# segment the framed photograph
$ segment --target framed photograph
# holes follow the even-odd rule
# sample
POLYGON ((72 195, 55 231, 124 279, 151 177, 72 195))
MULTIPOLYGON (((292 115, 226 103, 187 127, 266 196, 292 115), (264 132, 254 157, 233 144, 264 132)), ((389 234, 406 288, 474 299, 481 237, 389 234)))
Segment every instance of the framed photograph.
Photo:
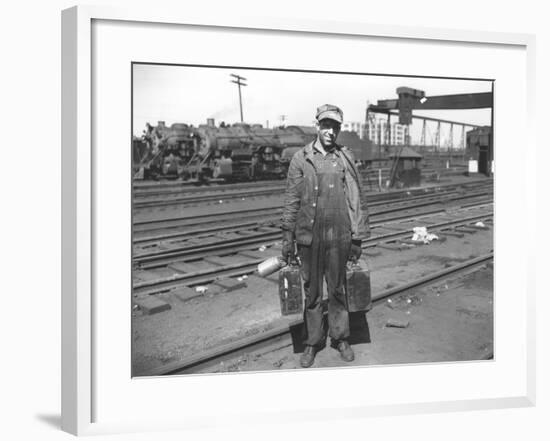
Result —
POLYGON ((79 6, 63 11, 63 147, 63 371, 62 412, 63 430, 76 434, 220 427, 241 419, 269 423, 534 405, 535 381, 533 255, 528 242, 511 238, 518 229, 532 227, 522 214, 535 205, 528 165, 536 160, 532 121, 534 86, 534 36, 527 35, 379 26, 359 23, 299 22, 273 18, 232 20, 226 17, 195 17, 178 10, 165 13, 79 6))

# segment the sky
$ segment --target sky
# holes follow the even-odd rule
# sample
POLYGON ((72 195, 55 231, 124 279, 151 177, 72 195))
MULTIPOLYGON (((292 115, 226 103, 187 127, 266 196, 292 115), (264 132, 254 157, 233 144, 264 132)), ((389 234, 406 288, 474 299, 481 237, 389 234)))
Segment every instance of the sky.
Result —
MULTIPOLYGON (((345 122, 364 122, 367 103, 375 104, 377 100, 397 98, 396 89, 403 86, 423 90, 427 96, 464 93, 491 92, 491 82, 485 81, 362 75, 271 71, 201 67, 153 65, 134 64, 133 73, 133 133, 139 136, 148 122, 154 125, 159 121, 165 121, 167 125, 177 122, 197 125, 206 123, 207 118, 214 118, 217 126, 222 121, 229 123, 240 122, 238 86, 233 83, 230 74, 236 74, 246 78, 247 87, 241 87, 244 122, 273 126, 282 124, 284 118, 285 125, 314 125, 316 108, 325 103, 335 104, 343 110, 345 122)), ((490 108, 489 109, 415 111, 414 114, 479 125, 490 125, 490 108)), ((418 141, 423 124, 417 120, 411 125, 411 136, 418 141)), ((427 139, 435 135, 436 123, 427 123, 427 139)), ((442 145, 449 134, 449 125, 443 124, 441 128, 442 145)), ((454 143, 460 136, 460 129, 454 128, 454 143)))

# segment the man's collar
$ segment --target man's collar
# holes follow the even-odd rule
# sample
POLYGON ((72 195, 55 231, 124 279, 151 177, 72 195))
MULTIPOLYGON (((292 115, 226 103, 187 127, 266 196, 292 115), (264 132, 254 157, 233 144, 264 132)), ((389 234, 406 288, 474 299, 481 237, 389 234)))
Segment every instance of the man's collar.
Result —
POLYGON ((317 137, 313 143, 312 148, 313 146, 313 152, 318 152, 324 155, 326 155, 326 152, 323 147, 318 137, 317 137))
POLYGON ((324 148, 319 139, 319 137, 318 136, 312 144, 313 149, 317 151, 325 156, 328 153, 336 152, 338 149, 338 145, 336 144, 334 149, 330 152, 329 152, 324 148))

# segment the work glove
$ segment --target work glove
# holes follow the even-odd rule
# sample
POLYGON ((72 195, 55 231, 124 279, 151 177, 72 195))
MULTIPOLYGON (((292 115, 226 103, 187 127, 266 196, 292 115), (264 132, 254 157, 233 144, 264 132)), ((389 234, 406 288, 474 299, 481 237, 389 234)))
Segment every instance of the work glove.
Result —
POLYGON ((295 252, 294 235, 293 231, 283 230, 282 235, 282 257, 285 262, 288 263, 295 260, 295 252))
POLYGON ((358 261, 362 253, 361 242, 361 240, 357 239, 353 239, 352 241, 348 260, 349 260, 355 263, 358 261))

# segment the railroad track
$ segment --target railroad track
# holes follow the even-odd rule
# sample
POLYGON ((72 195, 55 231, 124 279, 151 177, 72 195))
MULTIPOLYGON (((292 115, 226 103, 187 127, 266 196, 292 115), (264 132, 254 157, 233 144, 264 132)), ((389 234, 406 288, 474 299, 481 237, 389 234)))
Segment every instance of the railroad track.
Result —
MULTIPOLYGON (((158 212, 152 216, 138 215, 134 212, 133 229, 135 237, 140 239, 147 233, 153 236, 160 236, 163 230, 173 231, 178 228, 179 233, 194 225, 208 225, 239 221, 252 221, 261 222, 262 219, 272 219, 280 216, 282 208, 280 200, 276 204, 255 208, 236 207, 226 211, 214 210, 201 214, 182 215, 180 210, 169 213, 163 213, 161 218, 158 212)), ((368 207, 379 207, 386 204, 418 202, 439 199, 465 198, 474 197, 483 193, 488 194, 492 193, 492 181, 485 181, 476 185, 470 184, 466 186, 452 185, 410 190, 405 190, 387 193, 370 194, 366 195, 368 202, 368 207), (463 192, 470 191, 470 196, 463 192)))
MULTIPOLYGON (((134 256, 134 274, 133 293, 135 297, 142 297, 168 291, 183 286, 192 286, 208 284, 220 278, 229 278, 253 273, 259 263, 269 257, 280 253, 279 249, 280 229, 272 229, 259 238, 248 240, 241 238, 221 244, 217 241, 210 244, 201 243, 196 246, 184 247, 176 251, 171 250, 158 254, 134 256), (265 252, 257 250, 259 242, 266 248, 265 252)), ((413 226, 428 225, 429 231, 442 236, 459 236, 489 227, 475 225, 480 221, 485 224, 492 224, 493 214, 493 204, 490 202, 482 205, 456 211, 455 213, 442 213, 411 217, 390 223, 386 222, 374 223, 371 237, 363 242, 363 249, 367 250, 375 247, 395 249, 414 245, 409 242, 413 226)))
MULTIPOLYGON (((184 226, 178 223, 176 229, 156 230, 151 233, 138 235, 134 233, 134 256, 141 258, 154 255, 158 256, 188 247, 195 249, 202 243, 217 243, 222 244, 256 239, 265 240, 274 231, 279 232, 279 221, 281 214, 281 209, 271 209, 266 212, 262 211, 255 214, 261 217, 262 222, 242 218, 242 213, 239 218, 240 222, 228 223, 233 217, 226 218, 219 215, 213 215, 214 225, 208 225, 203 216, 196 218, 194 223, 188 223, 184 226)), ((453 205, 464 207, 492 201, 492 193, 486 192, 480 192, 467 195, 450 194, 426 197, 417 197, 401 202, 387 203, 383 202, 369 204, 370 222, 379 224, 397 219, 441 212, 453 205)))
POLYGON ((238 186, 231 185, 223 186, 193 189, 194 191, 185 190, 182 195, 182 191, 157 192, 153 194, 149 192, 134 192, 134 209, 160 206, 192 204, 216 201, 221 198, 228 199, 233 199, 262 196, 283 191, 285 187, 279 181, 275 184, 266 185, 263 183, 256 183, 256 185, 247 184, 238 186))
MULTIPOLYGON (((272 218, 269 224, 258 225, 251 222, 209 228, 197 229, 182 233, 174 233, 138 238, 134 239, 134 262, 140 262, 147 259, 153 259, 172 256, 186 255, 188 250, 199 250, 203 247, 211 248, 215 244, 220 250, 229 249, 235 244, 248 245, 260 244, 266 241, 277 240, 280 235, 279 223, 272 218)), ((437 198, 431 198, 412 201, 414 203, 371 206, 370 215, 370 222, 375 225, 379 225, 401 219, 406 219, 419 216, 444 212, 449 205, 457 205, 458 207, 473 206, 492 202, 492 195, 483 192, 462 196, 448 196, 443 199, 437 198)), ((276 215, 281 215, 278 210, 276 215)))
MULTIPOLYGON (((227 182, 223 179, 212 179, 208 181, 189 180, 185 181, 178 179, 173 180, 145 181, 137 180, 133 182, 133 188, 136 193, 152 195, 157 194, 166 194, 175 191, 198 192, 210 189, 230 189, 245 188, 251 184, 250 181, 233 183, 227 182)), ((449 169, 445 168, 444 163, 437 163, 437 165, 426 165, 421 169, 422 173, 426 174, 439 171, 439 172, 451 174, 458 172, 462 172, 467 169, 467 165, 451 165, 449 169)), ((389 173, 390 169, 388 166, 380 167, 375 165, 371 168, 364 168, 359 171, 363 174, 378 174, 378 170, 381 169, 383 173, 389 173)), ((255 181, 264 186, 274 185, 281 186, 281 179, 276 179, 272 180, 267 180, 255 181)))
MULTIPOLYGON (((280 181, 259 181, 261 182, 208 186, 191 188, 187 186, 176 186, 165 189, 149 189, 145 190, 134 187, 133 198, 133 208, 137 209, 152 208, 175 205, 192 205, 216 202, 222 199, 234 199, 267 196, 283 192, 285 188, 285 184, 280 181)), ((376 183, 378 179, 378 175, 371 172, 363 172, 363 185, 367 188, 371 184, 376 183)), ((456 172, 440 172, 443 176, 462 173, 456 172)), ((382 178, 384 181, 390 177, 386 174, 382 174, 382 178)), ((438 172, 423 171, 426 175, 438 172)))
MULTIPOLYGON (((199 354, 167 363, 162 366, 151 369, 146 372, 134 372, 133 375, 146 376, 175 375, 210 372, 222 363, 228 364, 235 363, 242 357, 247 357, 253 354, 264 354, 293 345, 293 335, 298 335, 297 331, 303 324, 302 317, 298 317, 294 320, 266 331, 223 345, 204 351, 199 354)), ((405 284, 381 291, 372 293, 373 308, 379 307, 386 299, 400 295, 409 290, 433 284, 450 277, 473 271, 493 261, 493 251, 484 255, 474 258, 415 279, 405 284)), ((485 358, 491 358, 492 354, 488 354, 485 358)))

